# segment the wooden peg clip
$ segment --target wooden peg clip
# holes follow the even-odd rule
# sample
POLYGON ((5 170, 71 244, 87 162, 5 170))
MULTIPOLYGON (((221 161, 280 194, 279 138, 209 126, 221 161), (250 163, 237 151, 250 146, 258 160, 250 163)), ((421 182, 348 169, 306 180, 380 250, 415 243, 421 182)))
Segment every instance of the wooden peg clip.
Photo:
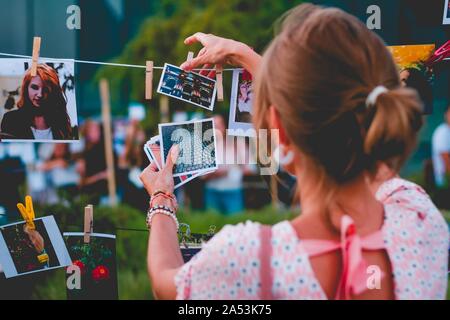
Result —
POLYGON ((92 235, 93 231, 93 205, 89 205, 85 207, 84 214, 84 243, 89 243, 90 241, 90 236, 92 235))
POLYGON ((145 87, 145 99, 147 100, 151 100, 152 98, 152 92, 153 72, 153 61, 146 61, 146 68, 145 87))
POLYGON ((219 101, 223 101, 223 66, 221 65, 216 65, 215 70, 216 68, 216 76, 217 94, 217 100, 219 101))
POLYGON ((36 76, 37 72, 37 66, 39 58, 40 52, 41 38, 39 37, 34 37, 33 42, 32 60, 31 69, 31 75, 32 77, 36 76))
POLYGON ((194 52, 190 51, 189 50, 187 57, 187 61, 188 61, 192 60, 194 56, 194 52))

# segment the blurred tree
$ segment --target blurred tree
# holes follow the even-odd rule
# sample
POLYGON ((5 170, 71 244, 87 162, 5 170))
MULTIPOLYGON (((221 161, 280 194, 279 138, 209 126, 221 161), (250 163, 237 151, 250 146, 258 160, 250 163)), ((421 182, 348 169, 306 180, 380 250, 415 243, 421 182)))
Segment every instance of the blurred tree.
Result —
MULTIPOLYGON (((268 44, 273 36, 273 24, 283 13, 303 1, 299 0, 283 0, 279 1, 265 0, 230 0, 226 1, 216 0, 163 0, 160 5, 158 13, 146 20, 135 38, 129 42, 121 54, 113 62, 145 65, 145 60, 153 60, 156 66, 162 66, 165 62, 177 65, 181 64, 185 59, 188 51, 198 52, 200 45, 186 47, 183 42, 186 37, 198 31, 235 39, 248 44, 258 52, 262 51, 268 44)), ((111 80, 112 96, 113 100, 125 91, 129 93, 129 100, 138 101, 148 104, 144 99, 144 69, 103 67, 97 74, 96 79, 105 77, 111 80)), ((155 95, 150 102, 151 107, 144 125, 148 128, 154 128, 159 121, 158 110, 159 95, 155 95)), ((225 101, 216 105, 216 111, 223 113, 228 108, 231 74, 225 73, 225 101)), ((190 106, 171 98, 171 110, 182 108, 187 111, 196 111, 195 107, 190 106)), ((160 73, 154 72, 154 90, 156 90, 160 73)))

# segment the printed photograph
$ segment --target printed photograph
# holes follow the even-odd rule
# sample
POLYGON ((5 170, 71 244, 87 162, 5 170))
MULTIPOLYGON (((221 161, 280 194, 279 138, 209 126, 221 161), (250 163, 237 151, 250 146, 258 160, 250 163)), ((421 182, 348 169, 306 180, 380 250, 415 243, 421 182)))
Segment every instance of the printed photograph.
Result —
POLYGON ((252 84, 252 76, 247 70, 234 70, 233 72, 231 97, 229 118, 228 133, 230 135, 245 136, 254 136, 253 126, 252 125, 252 105, 253 101, 252 84))
MULTIPOLYGON (((150 162, 151 163, 155 163, 160 171, 162 166, 161 160, 160 153, 160 147, 159 136, 151 138, 144 146, 144 150, 150 162)), ((174 189, 178 188, 192 180, 203 175, 210 173, 211 172, 205 172, 203 173, 197 173, 184 175, 182 176, 174 177, 174 189)))
POLYGON ((216 93, 216 80, 191 72, 187 72, 175 66, 165 63, 158 87, 157 92, 201 107, 213 111, 216 93))
POLYGON ((449 0, 445 0, 445 4, 443 18, 443 24, 448 25, 450 24, 450 2, 449 0))
POLYGON ((179 146, 179 155, 173 171, 175 177, 201 172, 203 173, 217 169, 216 143, 214 125, 213 119, 206 119, 202 120, 197 120, 175 123, 159 124, 159 134, 161 138, 162 163, 165 164, 167 157, 172 146, 176 144, 179 146))
POLYGON ((6 278, 14 277, 31 273, 53 269, 66 266, 70 264, 70 258, 59 230, 53 216, 33 220, 35 224, 35 229, 29 228, 25 222, 16 223, 0 227, 0 263, 3 267, 6 278))
MULTIPOLYGON (((72 260, 72 264, 77 266, 80 270, 81 279, 79 288, 67 288, 67 300, 118 300, 118 295, 117 273, 116 256, 116 238, 114 235, 94 233, 91 235, 89 243, 84 243, 84 234, 81 232, 71 233, 64 233, 64 238, 72 260)), ((66 272, 66 279, 72 275, 66 272)))
POLYGON ((58 60, 40 61, 37 67, 36 76, 31 76, 31 63, 29 59, 0 59, 0 140, 5 141, 58 142, 67 142, 79 140, 77 112, 75 89, 74 60, 58 60))

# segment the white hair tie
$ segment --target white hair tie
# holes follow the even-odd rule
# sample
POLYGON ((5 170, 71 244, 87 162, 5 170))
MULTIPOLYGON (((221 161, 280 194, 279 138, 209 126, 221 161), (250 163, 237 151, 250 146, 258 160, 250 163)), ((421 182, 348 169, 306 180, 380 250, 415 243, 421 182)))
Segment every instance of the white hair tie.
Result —
POLYGON ((384 93, 388 92, 388 90, 386 87, 382 86, 376 86, 378 87, 374 88, 368 96, 366 100, 366 106, 368 107, 376 105, 376 102, 379 96, 384 93))

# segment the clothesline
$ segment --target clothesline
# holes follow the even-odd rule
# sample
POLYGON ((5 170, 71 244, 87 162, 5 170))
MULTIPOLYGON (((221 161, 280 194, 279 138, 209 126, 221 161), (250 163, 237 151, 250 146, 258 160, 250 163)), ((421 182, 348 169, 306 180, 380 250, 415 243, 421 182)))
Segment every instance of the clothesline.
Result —
MULTIPOLYGON (((101 65, 117 67, 122 67, 137 68, 146 69, 145 65, 126 64, 118 63, 114 63, 94 61, 74 59, 60 59, 54 58, 40 57, 40 59, 45 60, 54 61, 71 60, 75 62, 75 63, 88 64, 101 65)), ((12 57, 19 58, 26 58, 31 59, 32 57, 27 55, 23 55, 6 53, 0 52, 0 56, 12 57)), ((242 68, 227 68, 222 70, 227 71, 242 70, 242 68)), ((201 68, 192 70, 199 71, 212 71, 216 69, 206 69, 201 68)), ((154 66, 153 69, 157 69, 161 70, 165 67, 158 66, 154 66)), ((443 60, 450 60, 450 57, 443 60)))
MULTIPOLYGON (((52 58, 40 57, 40 60, 56 61, 71 60, 75 62, 76 63, 86 64, 103 65, 116 67, 120 67, 139 68, 146 69, 146 65, 125 64, 94 61, 85 60, 71 59, 62 59, 52 58)), ((19 58, 26 58, 31 59, 32 57, 33 56, 14 54, 0 52, 0 56, 12 57, 19 58)), ((223 71, 227 71, 242 70, 242 68, 230 68, 226 69, 223 69, 223 71)), ((208 71, 212 71, 216 69, 193 69, 196 71, 201 71, 199 70, 208 71)), ((154 66, 153 69, 157 69, 161 70, 165 67, 158 66, 154 66)))

